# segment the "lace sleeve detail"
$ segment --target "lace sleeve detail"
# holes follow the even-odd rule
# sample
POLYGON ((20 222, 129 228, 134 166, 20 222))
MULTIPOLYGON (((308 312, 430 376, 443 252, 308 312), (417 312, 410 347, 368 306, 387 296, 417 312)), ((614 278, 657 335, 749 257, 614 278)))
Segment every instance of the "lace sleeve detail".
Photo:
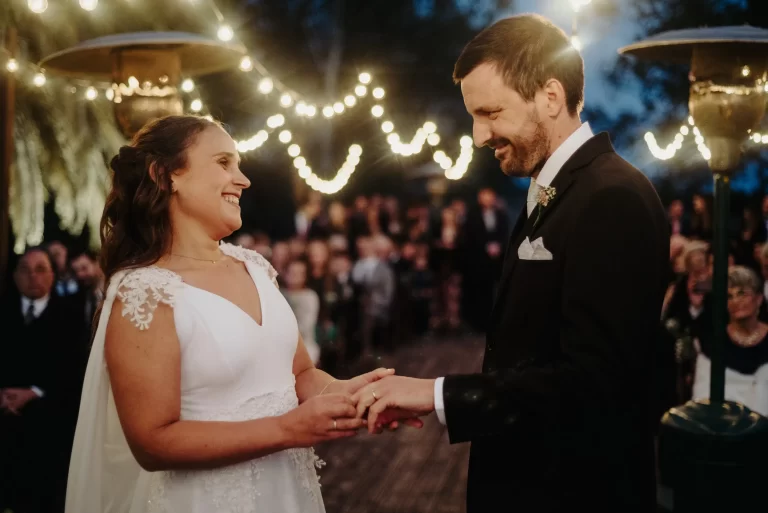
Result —
POLYGON ((124 277, 117 289, 117 296, 123 304, 122 315, 130 320, 140 330, 148 329, 157 308, 161 303, 174 307, 176 293, 182 281, 179 275, 168 270, 155 267, 146 267, 131 271, 124 277))
POLYGON ((251 262, 262 268, 267 274, 275 286, 278 287, 277 277, 278 273, 265 257, 255 251, 228 243, 221 243, 220 248, 224 254, 244 262, 251 262))

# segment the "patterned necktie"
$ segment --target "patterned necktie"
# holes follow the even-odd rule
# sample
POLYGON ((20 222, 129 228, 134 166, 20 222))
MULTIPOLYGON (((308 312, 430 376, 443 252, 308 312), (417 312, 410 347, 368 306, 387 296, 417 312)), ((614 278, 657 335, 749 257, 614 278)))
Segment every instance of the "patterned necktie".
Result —
POLYGON ((30 302, 28 307, 24 315, 24 319, 25 325, 28 325, 32 323, 36 318, 34 310, 34 303, 30 302))
POLYGON ((527 199, 527 213, 529 218, 538 203, 538 196, 541 189, 541 186, 538 185, 534 179, 531 179, 527 199))

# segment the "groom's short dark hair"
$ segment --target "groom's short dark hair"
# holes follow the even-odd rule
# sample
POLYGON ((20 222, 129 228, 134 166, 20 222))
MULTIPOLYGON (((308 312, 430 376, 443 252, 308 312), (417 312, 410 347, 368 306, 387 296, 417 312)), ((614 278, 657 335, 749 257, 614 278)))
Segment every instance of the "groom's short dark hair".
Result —
POLYGON ((568 36, 548 19, 536 14, 524 14, 505 18, 484 29, 471 40, 463 50, 456 63, 453 77, 457 84, 468 75, 478 66, 485 63, 494 64, 504 77, 507 84, 515 90, 527 101, 533 100, 535 94, 551 78, 557 79, 565 88, 567 108, 573 116, 581 111, 584 99, 584 64, 581 55, 572 45, 568 36))

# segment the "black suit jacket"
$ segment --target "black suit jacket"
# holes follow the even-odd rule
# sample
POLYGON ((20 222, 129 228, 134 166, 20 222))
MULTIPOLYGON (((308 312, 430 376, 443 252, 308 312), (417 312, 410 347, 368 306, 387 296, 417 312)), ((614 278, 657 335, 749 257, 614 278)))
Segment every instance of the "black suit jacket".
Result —
POLYGON ((73 302, 52 294, 46 307, 37 319, 28 325, 24 324, 20 297, 14 293, 2 303, 3 329, 8 335, 2 342, 3 357, 0 361, 0 388, 37 386, 44 391, 44 397, 30 402, 22 411, 22 416, 32 421, 53 422, 58 426, 69 425, 73 428, 77 417, 80 394, 87 356, 84 344, 84 324, 73 302))
POLYGON ((655 511, 654 415, 654 347, 660 333, 659 317, 667 284, 669 232, 665 213, 656 192, 646 177, 616 154, 607 134, 598 134, 582 146, 561 169, 552 184, 557 194, 539 216, 523 212, 512 234, 505 257, 504 268, 489 327, 482 374, 446 377, 443 391, 447 426, 451 443, 472 441, 468 486, 468 513, 495 511, 556 512, 581 510, 620 513, 655 511), (549 261, 519 260, 518 247, 527 236, 532 241, 540 237, 554 258, 549 261))

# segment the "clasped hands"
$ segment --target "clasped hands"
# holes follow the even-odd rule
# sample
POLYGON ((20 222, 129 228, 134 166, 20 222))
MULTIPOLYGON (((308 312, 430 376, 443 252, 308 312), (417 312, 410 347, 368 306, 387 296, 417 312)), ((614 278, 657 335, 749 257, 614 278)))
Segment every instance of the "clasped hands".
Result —
POLYGON ((395 430, 401 423, 416 428, 420 428, 424 425, 420 418, 435 410, 434 395, 435 379, 420 379, 395 375, 394 369, 378 369, 345 382, 346 393, 350 394, 351 401, 356 406, 357 418, 366 420, 369 433, 381 433, 385 429, 395 430))

